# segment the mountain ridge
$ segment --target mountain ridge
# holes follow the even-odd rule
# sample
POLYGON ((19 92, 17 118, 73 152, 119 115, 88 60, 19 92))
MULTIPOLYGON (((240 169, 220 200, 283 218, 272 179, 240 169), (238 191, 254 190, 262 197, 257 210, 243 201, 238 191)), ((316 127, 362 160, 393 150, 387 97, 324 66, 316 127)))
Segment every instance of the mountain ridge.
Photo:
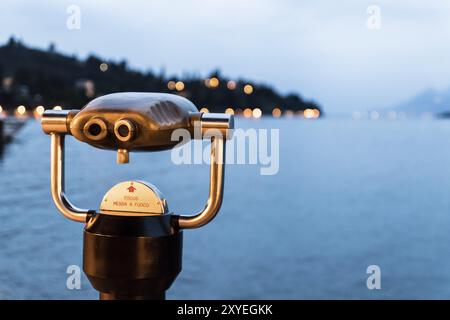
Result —
POLYGON ((388 109, 404 112, 408 114, 421 115, 419 114, 429 113, 437 115, 446 113, 450 113, 450 88, 439 90, 432 88, 428 88, 411 97, 411 98, 388 109))

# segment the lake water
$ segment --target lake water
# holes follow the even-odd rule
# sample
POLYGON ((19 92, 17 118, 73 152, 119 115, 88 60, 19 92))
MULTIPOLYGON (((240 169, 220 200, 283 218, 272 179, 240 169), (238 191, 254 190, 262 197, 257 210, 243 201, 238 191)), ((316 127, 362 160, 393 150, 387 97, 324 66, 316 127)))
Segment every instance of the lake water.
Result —
MULTIPOLYGON (((224 205, 218 217, 205 228, 185 231, 183 270, 167 295, 169 299, 183 298, 266 299, 309 299, 450 298, 450 122, 441 120, 363 121, 328 119, 317 121, 266 119, 256 121, 239 119, 237 127, 280 128, 280 168, 277 175, 262 176, 257 165, 229 165, 226 172, 224 205), (381 290, 368 290, 366 286, 368 265, 380 265, 382 275, 381 290)), ((42 134, 38 123, 32 121, 23 128, 13 144, 6 147, 0 167, 0 299, 96 299, 97 295, 83 275, 81 290, 67 290, 66 285, 66 268, 70 265, 82 265, 82 224, 69 221, 56 212, 49 195, 49 137, 42 134)), ((142 179, 153 183, 165 194, 171 210, 178 213, 192 213, 202 208, 207 197, 209 172, 207 165, 175 166, 170 159, 170 152, 147 154, 131 154, 131 165, 116 166, 114 153, 94 149, 68 137, 67 148, 67 190, 70 199, 78 206, 97 208, 104 193, 117 182, 130 179, 142 179)))

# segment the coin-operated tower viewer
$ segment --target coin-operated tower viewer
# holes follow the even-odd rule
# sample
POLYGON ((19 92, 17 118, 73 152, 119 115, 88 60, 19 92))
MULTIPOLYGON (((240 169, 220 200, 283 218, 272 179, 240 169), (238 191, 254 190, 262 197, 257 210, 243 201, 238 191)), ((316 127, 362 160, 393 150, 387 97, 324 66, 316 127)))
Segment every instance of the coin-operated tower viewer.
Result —
POLYGON ((41 120, 43 131, 51 136, 51 194, 57 209, 67 218, 85 224, 83 242, 83 269, 94 288, 99 291, 101 299, 164 299, 166 290, 170 287, 182 268, 182 244, 183 230, 201 227, 210 222, 219 211, 222 201, 224 182, 225 141, 230 138, 233 127, 233 116, 227 114, 201 113, 189 100, 176 95, 157 93, 116 93, 96 98, 80 110, 47 110, 41 120), (169 211, 167 201, 154 185, 141 181, 127 181, 118 183, 107 192, 101 201, 99 210, 80 209, 74 206, 67 198, 64 191, 64 139, 66 135, 71 135, 80 141, 101 149, 116 150, 118 163, 127 163, 131 152, 150 152, 175 148, 179 142, 172 140, 172 133, 178 129, 187 130, 192 138, 211 140, 211 152, 209 197, 203 210, 194 215, 181 215, 169 211))

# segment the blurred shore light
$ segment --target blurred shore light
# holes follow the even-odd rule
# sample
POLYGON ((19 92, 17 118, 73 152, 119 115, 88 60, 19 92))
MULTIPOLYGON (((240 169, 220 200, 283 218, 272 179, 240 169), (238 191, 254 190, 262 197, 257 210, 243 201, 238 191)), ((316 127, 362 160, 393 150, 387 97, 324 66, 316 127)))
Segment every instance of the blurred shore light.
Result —
POLYGON ((53 110, 57 110, 58 111, 62 110, 62 107, 58 105, 54 107, 53 106, 53 110))
POLYGON ((107 63, 103 62, 104 63, 101 63, 99 67, 100 69, 100 71, 105 72, 107 71, 109 67, 107 63))
POLYGON ((182 81, 178 81, 177 83, 176 81, 175 87, 177 91, 181 91, 184 90, 185 86, 183 82, 182 81))
POLYGON ((3 108, 0 104, 0 113, 2 113, 3 112, 3 108))
POLYGON ((320 116, 320 110, 316 109, 313 109, 313 115, 315 119, 319 118, 320 116))
POLYGON ((229 90, 233 90, 236 89, 236 82, 231 80, 227 82, 227 87, 229 90))
POLYGON ((272 110, 272 116, 276 118, 279 118, 280 117, 282 113, 280 108, 276 107, 272 110))
POLYGON ((290 118, 292 118, 294 116, 294 112, 291 110, 286 110, 284 114, 285 114, 285 117, 290 118))
POLYGON ((317 119, 320 115, 320 111, 318 109, 314 109, 308 108, 304 110, 303 113, 304 118, 309 119, 317 119))
POLYGON ((262 115, 262 110, 260 108, 256 108, 254 109, 253 109, 252 113, 253 117, 257 119, 261 117, 262 115))
POLYGON ((41 106, 37 106, 35 109, 35 116, 40 117, 42 116, 45 110, 45 108, 44 107, 40 105, 41 106))
POLYGON ((311 119, 314 118, 314 113, 312 109, 307 108, 307 110, 306 108, 303 112, 303 116, 307 119, 311 119))
POLYGON ((167 86, 169 90, 174 90, 176 88, 176 84, 175 81, 168 81, 167 86))
POLYGON ((233 115, 235 113, 233 109, 230 107, 226 109, 225 112, 227 114, 229 114, 233 115))
POLYGON ((253 114, 253 112, 250 108, 246 108, 243 112, 244 117, 247 118, 251 118, 253 114))
POLYGON ((246 84, 244 87, 244 93, 245 93, 249 95, 253 93, 253 86, 249 84, 246 84))
POLYGON ((200 109, 200 112, 207 113, 209 113, 209 109, 205 107, 204 107, 200 109))
POLYGON ((16 111, 16 115, 19 116, 24 116, 26 113, 26 107, 22 105, 21 105, 17 107, 16 111))
POLYGON ((209 87, 214 88, 218 87, 220 82, 218 78, 214 77, 213 77, 209 79, 209 87))

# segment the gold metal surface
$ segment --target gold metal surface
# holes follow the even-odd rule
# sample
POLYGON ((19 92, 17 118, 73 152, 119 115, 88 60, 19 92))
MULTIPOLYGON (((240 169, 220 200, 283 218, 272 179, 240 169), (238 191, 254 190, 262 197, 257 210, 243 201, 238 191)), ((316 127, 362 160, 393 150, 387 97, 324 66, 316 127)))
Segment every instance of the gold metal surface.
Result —
POLYGON ((103 214, 127 216, 138 215, 136 216, 147 215, 160 215, 168 213, 167 203, 157 188, 149 183, 138 181, 128 181, 119 183, 113 187, 105 194, 100 207, 100 212, 103 214))
MULTIPOLYGON (((201 133, 204 138, 210 138, 208 131, 219 132, 227 139, 230 139, 232 136, 232 130, 234 127, 234 118, 231 114, 213 113, 203 113, 201 117, 201 133)), ((213 135, 217 135, 214 132, 213 135)))
POLYGON ((111 150, 124 149, 130 151, 154 151, 170 149, 179 143, 171 139, 173 131, 177 129, 186 129, 193 133, 193 120, 199 120, 201 115, 193 103, 178 95, 155 93, 144 93, 129 92, 109 94, 95 99, 88 103, 70 122, 70 133, 77 139, 98 148, 111 150), (86 135, 83 129, 86 123, 94 118, 102 118, 105 122, 108 133, 103 139, 99 140, 92 139, 86 135), (119 139, 114 130, 117 122, 123 123, 125 118, 134 129, 131 138, 119 139))
POLYGON ((102 118, 98 117, 91 119, 84 124, 83 128, 83 132, 85 136, 94 141, 99 141, 105 138, 108 134, 108 130, 105 122, 102 118))
POLYGON ((126 119, 117 120, 114 126, 114 132, 116 136, 117 139, 124 142, 131 141, 134 137, 136 133, 136 128, 132 121, 126 119), (125 127, 127 131, 127 135, 123 135, 120 131, 120 127, 125 127))
POLYGON ((211 152, 210 177, 209 196, 205 208, 200 212, 192 216, 188 216, 180 215, 178 218, 178 227, 185 229, 197 228, 203 226, 211 221, 216 215, 221 207, 223 196, 224 173, 225 167, 224 168, 225 156, 225 147, 226 145, 223 137, 213 137, 211 143, 211 152))
POLYGON ((129 154, 128 150, 124 149, 118 149, 117 152, 117 163, 120 164, 124 164, 129 163, 129 154))
POLYGON ((76 207, 70 203, 65 194, 64 189, 64 140, 65 136, 54 132, 51 136, 51 194, 54 202, 58 210, 66 217, 74 221, 81 222, 86 222, 90 215, 90 211, 86 209, 81 209, 76 207))
POLYGON ((47 134, 55 133, 59 133, 64 134, 69 133, 69 124, 71 120, 76 114, 79 110, 46 110, 43 115, 41 119, 41 124, 43 131, 47 134))

